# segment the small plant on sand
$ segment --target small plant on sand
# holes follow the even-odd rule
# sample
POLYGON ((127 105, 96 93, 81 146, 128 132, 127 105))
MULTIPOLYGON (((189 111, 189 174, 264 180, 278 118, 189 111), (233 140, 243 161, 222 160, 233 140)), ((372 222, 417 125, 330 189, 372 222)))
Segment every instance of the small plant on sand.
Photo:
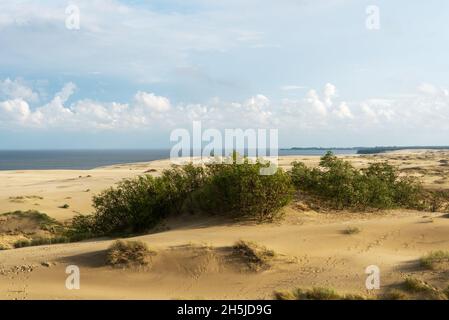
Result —
POLYGON ((435 291, 436 289, 431 286, 423 281, 416 278, 408 277, 410 278, 406 278, 403 284, 406 291, 413 293, 430 293, 435 291))
POLYGON ((444 291, 441 291, 429 284, 419 279, 410 277, 405 279, 403 286, 405 291, 418 295, 419 298, 424 299, 441 300, 445 300, 446 298, 444 291))
POLYGON ((404 300, 408 299, 408 296, 403 292, 399 290, 395 289, 392 289, 390 290, 381 296, 381 299, 384 300, 404 300))
POLYGON ((141 241, 127 241, 117 240, 110 246, 107 252, 107 264, 108 264, 114 267, 130 267, 147 266, 150 262, 152 257, 155 253, 152 251, 150 251, 145 243, 141 241))
POLYGON ((347 227, 347 228, 343 230, 343 233, 347 235, 357 234, 361 232, 361 230, 357 227, 347 227))
POLYGON ((424 268, 431 269, 436 269, 440 266, 442 265, 446 265, 446 267, 449 263, 449 251, 445 251, 439 250, 440 251, 435 251, 431 252, 425 256, 420 259, 420 263, 424 268))
POLYGON ((240 240, 234 244, 233 248, 233 255, 243 260, 249 270, 255 272, 267 269, 271 266, 269 262, 275 257, 275 252, 253 242, 240 240))
POLYGON ((447 297, 445 298, 449 299, 449 286, 448 286, 443 290, 443 294, 447 297))
POLYGON ((67 204, 63 204, 65 205, 62 205, 58 208, 64 209, 68 209, 70 206, 67 204))

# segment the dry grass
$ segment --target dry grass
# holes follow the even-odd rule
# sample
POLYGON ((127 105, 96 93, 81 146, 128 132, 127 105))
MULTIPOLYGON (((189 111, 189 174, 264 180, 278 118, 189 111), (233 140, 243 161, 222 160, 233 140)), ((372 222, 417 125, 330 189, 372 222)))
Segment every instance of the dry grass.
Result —
POLYGON ((423 267, 428 269, 435 270, 441 267, 446 267, 449 263, 449 252, 440 250, 438 251, 433 251, 428 254, 420 259, 420 263, 423 267))
POLYGON ((408 295, 401 291, 396 289, 392 289, 386 293, 380 298, 383 300, 406 300, 410 297, 408 295))
POLYGON ((155 252, 151 251, 145 243, 141 241, 128 241, 116 240, 109 248, 107 254, 107 264, 108 264, 114 267, 123 267, 121 268, 132 267, 147 266, 150 264, 152 255, 155 255, 155 252))
POLYGON ((40 196, 32 195, 28 195, 30 196, 21 196, 9 197, 9 201, 13 203, 23 203, 27 200, 43 200, 44 198, 40 196))
POLYGON ((356 234, 360 233, 362 231, 357 227, 349 227, 344 230, 343 229, 343 234, 349 235, 356 234))
POLYGON ((337 293, 334 289, 328 288, 319 287, 315 287, 311 289, 305 290, 299 288, 292 291, 276 291, 274 294, 275 299, 280 300, 366 300, 366 296, 351 294, 345 295, 341 295, 337 293))
POLYGON ((242 259, 250 271, 259 271, 267 269, 271 266, 269 262, 275 257, 275 252, 253 242, 240 240, 232 247, 233 251, 233 255, 242 259))
POLYGON ((410 293, 415 295, 414 299, 423 299, 440 300, 444 300, 447 298, 444 291, 441 291, 429 284, 419 279, 410 277, 405 279, 403 286, 404 290, 410 293))

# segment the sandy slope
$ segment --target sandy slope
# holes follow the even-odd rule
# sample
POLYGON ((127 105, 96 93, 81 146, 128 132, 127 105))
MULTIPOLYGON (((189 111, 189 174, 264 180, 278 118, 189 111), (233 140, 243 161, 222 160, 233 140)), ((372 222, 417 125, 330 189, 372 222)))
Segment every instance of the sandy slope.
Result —
MULTIPOLYGON (((409 275, 414 275, 439 287, 448 286, 448 273, 422 271, 418 266, 417 259, 431 250, 449 250, 449 219, 437 214, 409 211, 394 211, 374 214, 352 213, 327 214, 296 211, 293 206, 286 208, 285 220, 279 223, 258 225, 238 224, 213 218, 186 218, 167 222, 168 231, 138 237, 158 252, 149 270, 117 270, 104 266, 104 250, 111 244, 110 240, 94 241, 0 251, 0 298, 4 299, 119 298, 161 298, 165 299, 188 298, 271 298, 274 290, 316 286, 333 287, 342 292, 373 294, 365 292, 365 268, 372 264, 380 266, 382 290, 409 275), (270 269, 259 273, 245 272, 240 263, 228 258, 229 246, 239 239, 251 240, 275 250, 278 255, 270 269), (65 267, 72 264, 79 265, 81 272, 81 290, 67 290, 65 286, 65 267), (347 235, 342 232, 347 226, 356 226, 362 230, 359 234, 347 235), (42 262, 50 262, 51 267, 43 266, 42 262), (207 248, 197 247, 207 244, 207 248)), ((125 177, 134 176, 154 167, 157 173, 169 164, 166 160, 146 164, 123 165, 84 171, 44 171, 0 172, 0 192, 2 211, 35 208, 61 220, 67 219, 77 211, 85 213, 90 212, 90 196, 125 177), (21 195, 39 195, 45 199, 12 203, 9 198, 21 195), (58 209, 63 202, 71 205, 69 209, 58 209)), ((404 168, 428 168, 422 173, 427 184, 436 185, 434 181, 445 179, 448 169, 440 164, 440 159, 449 159, 448 153, 399 153, 377 156, 378 160, 388 158, 404 168), (434 175, 440 168, 444 169, 439 176, 434 175)), ((374 157, 359 157, 349 156, 351 160, 362 166, 374 157)), ((318 162, 318 157, 296 157, 312 165, 318 162)), ((282 166, 287 166, 293 158, 284 156, 280 161, 282 166)))

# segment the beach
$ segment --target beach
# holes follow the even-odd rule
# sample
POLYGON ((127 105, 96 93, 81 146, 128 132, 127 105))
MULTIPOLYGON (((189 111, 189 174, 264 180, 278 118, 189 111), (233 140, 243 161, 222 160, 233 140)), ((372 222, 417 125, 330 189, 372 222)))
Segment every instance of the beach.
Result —
MULTIPOLYGON (((284 219, 271 223, 236 222, 216 216, 187 215, 168 219, 155 231, 133 238, 143 241, 157 253, 149 270, 114 269, 104 264, 105 251, 114 239, 96 239, 73 243, 47 245, 0 251, 0 299, 272 299, 274 291, 316 287, 332 287, 340 292, 373 296, 410 276, 416 276, 440 288, 447 280, 446 275, 418 268, 420 258, 431 251, 448 249, 449 245, 449 220, 444 214, 402 209, 368 212, 338 211, 319 212, 303 207, 298 199, 284 209, 284 219), (238 262, 229 259, 228 250, 235 242, 242 239, 260 244, 276 252, 276 258, 269 269, 255 273, 246 272, 238 262), (368 291, 365 286, 366 268, 371 265, 379 266, 381 274, 381 290, 368 291), (68 290, 65 285, 67 268, 70 264, 80 267, 80 290, 68 290), (348 235, 344 231, 349 227, 360 228, 360 233, 348 235)), ((38 210, 63 223, 69 221, 74 215, 93 213, 92 196, 114 185, 123 179, 145 174, 158 175, 172 164, 169 160, 157 160, 152 162, 115 165, 87 170, 24 170, 0 171, 0 206, 2 212, 38 210)), ((427 189, 449 189, 449 152, 433 150, 407 150, 374 155, 339 155, 357 167, 364 167, 370 162, 381 162, 386 160, 400 168, 401 173, 419 177, 427 189)), ((280 156, 279 166, 288 170, 292 161, 303 161, 308 166, 318 166, 319 156, 280 156)), ((0 241, 7 245, 15 235, 0 235, 0 241)))

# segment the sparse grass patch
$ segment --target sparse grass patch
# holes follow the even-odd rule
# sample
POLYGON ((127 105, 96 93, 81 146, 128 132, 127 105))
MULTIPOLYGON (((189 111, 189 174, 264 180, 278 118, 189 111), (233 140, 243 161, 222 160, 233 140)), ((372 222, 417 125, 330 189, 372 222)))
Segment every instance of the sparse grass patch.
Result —
POLYGON ((67 243, 71 242, 71 239, 67 237, 63 236, 56 236, 58 237, 39 238, 35 238, 24 240, 20 240, 15 242, 14 244, 14 248, 19 248, 33 246, 45 245, 52 244, 67 243))
POLYGON ((441 300, 445 300, 446 298, 444 291, 441 291, 429 284, 419 279, 410 277, 405 279, 403 286, 404 290, 410 293, 418 295, 418 297, 424 299, 441 300))
POLYGON ((32 195, 28 195, 30 196, 19 196, 9 197, 9 201, 15 203, 23 203, 27 200, 43 200, 44 198, 40 196, 32 195))
POLYGON ((151 261, 151 256, 155 255, 155 252, 149 250, 147 244, 141 241, 128 241, 116 240, 109 248, 107 254, 106 263, 114 267, 132 267, 147 266, 151 261))
POLYGON ((420 259, 420 263, 422 267, 433 270, 437 269, 442 265, 446 265, 446 267, 449 263, 449 252, 440 250, 438 251, 434 251, 425 256, 420 259))
POLYGON ((406 278, 403 284, 404 285, 404 289, 408 292, 415 293, 429 293, 435 291, 435 288, 434 288, 428 284, 423 281, 416 278, 414 278, 408 277, 410 278, 406 278))
POLYGON ((401 291, 396 289, 391 289, 393 290, 390 290, 381 296, 381 299, 384 300, 406 300, 409 298, 408 295, 401 291))
POLYGON ((448 300, 449 298, 449 286, 447 287, 443 290, 443 294, 445 295, 448 300))
POLYGON ((274 294, 275 299, 280 300, 366 300, 365 296, 355 294, 341 295, 337 293, 334 289, 329 288, 317 287, 313 287, 315 288, 305 290, 298 288, 291 291, 275 291, 274 294))
POLYGON ((357 227, 347 227, 344 231, 343 229, 343 233, 347 235, 357 234, 361 232, 361 230, 357 227))
POLYGON ((238 257, 242 259, 245 263, 250 271, 255 271, 255 272, 270 268, 270 262, 275 256, 275 252, 253 242, 241 240, 234 244, 233 248, 233 254, 238 257))
MULTIPOLYGON (((4 217, 7 220, 16 220, 19 222, 22 220, 30 220, 34 222, 41 228, 45 230, 52 231, 52 228, 58 227, 62 226, 56 220, 50 217, 46 214, 35 210, 29 210, 27 211, 17 211, 0 214, 0 217, 4 217)), ((3 229, 0 225, 0 230, 3 229)))

